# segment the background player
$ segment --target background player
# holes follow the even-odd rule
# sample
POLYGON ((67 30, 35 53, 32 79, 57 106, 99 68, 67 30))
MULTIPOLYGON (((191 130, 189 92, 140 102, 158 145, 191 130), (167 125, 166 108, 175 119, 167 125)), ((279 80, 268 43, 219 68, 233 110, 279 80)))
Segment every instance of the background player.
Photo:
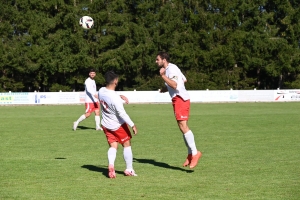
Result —
POLYGON ((137 129, 135 125, 126 112, 123 106, 123 100, 128 104, 128 100, 125 96, 120 96, 114 91, 118 84, 118 75, 113 72, 114 71, 110 71, 105 74, 106 87, 100 88, 99 93, 99 98, 101 106, 101 124, 109 145, 108 154, 107 152, 109 165, 108 168, 108 176, 111 178, 116 178, 116 175, 114 165, 115 160, 118 146, 119 142, 123 147, 123 155, 126 165, 126 169, 123 173, 127 176, 137 176, 133 168, 133 156, 130 141, 132 137, 128 125, 133 129, 134 134, 137 134, 137 129))
POLYGON ((73 123, 73 128, 74 132, 76 130, 79 123, 89 117, 93 111, 95 114, 96 131, 97 130, 102 130, 102 128, 100 126, 100 105, 98 99, 96 84, 94 79, 96 75, 96 71, 93 69, 91 69, 89 73, 89 77, 85 80, 85 105, 86 111, 85 109, 85 114, 81 115, 78 119, 78 120, 73 123))
MULTIPOLYGON (((202 155, 200 151, 197 150, 194 138, 193 132, 189 129, 188 125, 188 121, 190 108, 190 98, 184 84, 187 81, 185 76, 182 74, 180 69, 169 61, 170 59, 168 53, 164 52, 158 52, 156 59, 156 63, 160 68, 160 74, 165 83, 166 86, 172 99, 172 103, 174 112, 179 128, 183 134, 183 138, 188 149, 188 155, 186 160, 182 166, 190 166, 190 168, 194 168, 198 163, 198 161, 202 155)), ((167 91, 162 89, 161 92, 167 91)))

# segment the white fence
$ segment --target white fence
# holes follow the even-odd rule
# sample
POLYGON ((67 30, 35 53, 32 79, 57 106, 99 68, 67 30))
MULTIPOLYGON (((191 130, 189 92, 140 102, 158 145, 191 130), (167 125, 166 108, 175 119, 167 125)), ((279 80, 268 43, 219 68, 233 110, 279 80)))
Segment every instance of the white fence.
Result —
MULTIPOLYGON (((300 89, 296 89, 294 90, 203 90, 192 90, 188 91, 191 98, 191 102, 285 102, 300 101, 300 89)), ((5 93, 0 93, 0 105, 29 104, 27 105, 38 104, 79 104, 84 103, 84 92, 15 92, 9 92, 5 93)), ((161 93, 158 91, 118 91, 118 93, 123 95, 127 97, 131 103, 165 103, 172 102, 168 93, 161 93)))

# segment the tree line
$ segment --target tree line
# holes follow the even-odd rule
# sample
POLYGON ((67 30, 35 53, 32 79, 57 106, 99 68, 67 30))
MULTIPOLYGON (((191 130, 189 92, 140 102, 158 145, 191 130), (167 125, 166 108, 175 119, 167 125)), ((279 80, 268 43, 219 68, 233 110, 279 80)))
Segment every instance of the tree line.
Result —
POLYGON ((55 91, 79 91, 84 90, 84 82, 88 75, 89 69, 94 67, 97 71, 96 82, 99 87, 104 84, 103 74, 109 70, 113 70, 121 76, 118 90, 157 90, 163 84, 159 75, 159 71, 155 63, 156 54, 160 51, 168 51, 171 57, 171 62, 179 66, 188 79, 186 86, 188 90, 201 90, 205 89, 216 90, 233 89, 237 90, 258 89, 300 89, 300 7, 297 0, 263 0, 259 1, 247 0, 233 0, 229 1, 213 0, 1 0, 0 17, 0 92, 55 91), (91 16, 95 22, 94 27, 89 30, 82 29, 79 25, 79 18, 85 15, 91 16))

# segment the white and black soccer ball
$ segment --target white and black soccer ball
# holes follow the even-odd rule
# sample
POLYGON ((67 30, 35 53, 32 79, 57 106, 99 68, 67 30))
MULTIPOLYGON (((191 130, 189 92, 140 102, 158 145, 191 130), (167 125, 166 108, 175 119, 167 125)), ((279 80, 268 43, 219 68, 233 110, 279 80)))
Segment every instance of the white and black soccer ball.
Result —
POLYGON ((79 25, 84 29, 90 29, 92 28, 94 24, 94 20, 89 16, 85 16, 81 17, 79 21, 79 25))

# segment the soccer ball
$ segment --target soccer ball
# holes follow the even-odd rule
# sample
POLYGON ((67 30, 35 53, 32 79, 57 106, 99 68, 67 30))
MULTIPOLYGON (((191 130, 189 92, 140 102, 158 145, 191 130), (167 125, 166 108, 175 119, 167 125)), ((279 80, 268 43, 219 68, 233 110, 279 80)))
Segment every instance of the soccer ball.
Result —
POLYGON ((89 16, 85 16, 81 17, 79 21, 79 25, 84 29, 90 29, 92 28, 94 24, 94 20, 89 16))

